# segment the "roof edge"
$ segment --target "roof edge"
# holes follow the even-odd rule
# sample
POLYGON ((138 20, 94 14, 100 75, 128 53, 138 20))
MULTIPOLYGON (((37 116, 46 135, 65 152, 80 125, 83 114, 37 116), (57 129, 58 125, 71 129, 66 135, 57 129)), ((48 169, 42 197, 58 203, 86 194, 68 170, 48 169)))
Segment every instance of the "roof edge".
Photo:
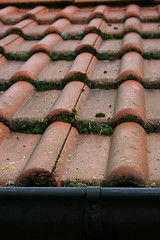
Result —
POLYGON ((51 7, 55 7, 66 6, 69 4, 71 4, 79 6, 85 6, 83 7, 90 5, 104 4, 111 5, 111 6, 116 4, 116 6, 122 6, 128 4, 137 4, 141 6, 142 5, 155 5, 159 3, 160 1, 160 0, 147 0, 149 1, 143 0, 91 0, 93 1, 89 0, 18 0, 20 1, 14 0, 0 0, 0 6, 2 7, 4 6, 8 6, 8 4, 11 4, 15 6, 22 7, 26 7, 33 6, 38 4, 51 7))

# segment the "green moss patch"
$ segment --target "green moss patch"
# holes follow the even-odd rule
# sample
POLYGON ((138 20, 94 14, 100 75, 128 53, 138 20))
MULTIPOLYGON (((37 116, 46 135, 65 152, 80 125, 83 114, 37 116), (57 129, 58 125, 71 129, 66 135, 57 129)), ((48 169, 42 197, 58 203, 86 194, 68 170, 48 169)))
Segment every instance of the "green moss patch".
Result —
MULTIPOLYGON (((135 29, 130 29, 129 31, 121 33, 116 34, 110 34, 101 32, 100 30, 95 28, 92 28, 88 31, 82 32, 78 34, 73 34, 69 35, 65 33, 62 33, 61 36, 63 40, 82 40, 85 35, 89 33, 95 33, 102 37, 102 39, 122 39, 127 32, 137 32, 135 29)), ((55 31, 51 32, 48 32, 44 34, 40 35, 29 35, 25 34, 19 29, 12 29, 11 31, 6 33, 7 34, 0 35, 0 37, 1 39, 5 37, 10 34, 16 34, 25 39, 26 40, 40 40, 50 33, 55 33, 59 34, 59 33, 55 31)), ((160 33, 140 32, 140 33, 138 32, 140 34, 142 38, 160 38, 160 33)), ((157 21, 158 23, 158 18, 157 21)))
POLYGON ((67 113, 65 112, 58 115, 53 118, 45 118, 37 120, 32 121, 20 120, 15 120, 9 121, 5 119, 1 118, 0 121, 1 122, 5 125, 9 127, 11 131, 16 132, 18 132, 30 134, 43 134, 44 132, 50 124, 56 121, 60 121, 62 122, 69 123, 78 130, 80 134, 95 134, 102 135, 111 136, 113 132, 115 127, 120 124, 126 122, 133 122, 137 123, 143 127, 147 133, 159 133, 160 131, 160 122, 156 122, 150 121, 145 122, 141 119, 136 116, 132 115, 128 115, 121 118, 113 122, 110 118, 105 122, 96 122, 92 120, 84 120, 82 121, 77 119, 77 113, 76 109, 72 109, 72 113, 67 113))
POLYGON ((54 174, 52 173, 50 173, 46 171, 36 171, 32 173, 28 176, 24 178, 18 186, 29 187, 56 187, 57 185, 56 181, 55 180, 54 174))
POLYGON ((131 176, 120 176, 122 177, 112 179, 111 181, 103 181, 102 186, 105 187, 144 187, 144 185, 143 180, 138 178, 139 177, 131 176))
POLYGON ((75 179, 71 179, 67 181, 62 181, 61 184, 62 187, 80 187, 95 186, 101 186, 101 181, 95 179, 91 180, 83 179, 85 180, 75 179))
POLYGON ((18 132, 30 134, 43 134, 46 129, 52 122, 52 120, 48 118, 44 118, 39 120, 30 121, 22 120, 15 120, 9 121, 5 119, 1 118, 0 121, 1 122, 5 125, 9 127, 11 131, 16 132, 18 132))
POLYGON ((53 52, 51 53, 47 51, 44 49, 39 49, 34 52, 24 53, 26 52, 14 53, 5 53, 3 49, 4 48, 0 48, 0 53, 4 56, 9 60, 20 61, 26 61, 34 54, 39 52, 43 52, 47 54, 50 57, 51 61, 59 61, 63 60, 68 61, 72 61, 81 53, 86 52, 90 53, 95 56, 99 60, 106 60, 113 61, 117 59, 120 59, 125 53, 130 52, 132 51, 137 52, 142 55, 143 58, 148 60, 155 59, 160 59, 160 53, 159 51, 155 52, 147 52, 149 51, 140 52, 138 49, 134 48, 130 48, 124 51, 112 52, 98 52, 91 46, 84 46, 86 47, 82 47, 80 50, 71 52, 63 53, 59 53, 53 52))

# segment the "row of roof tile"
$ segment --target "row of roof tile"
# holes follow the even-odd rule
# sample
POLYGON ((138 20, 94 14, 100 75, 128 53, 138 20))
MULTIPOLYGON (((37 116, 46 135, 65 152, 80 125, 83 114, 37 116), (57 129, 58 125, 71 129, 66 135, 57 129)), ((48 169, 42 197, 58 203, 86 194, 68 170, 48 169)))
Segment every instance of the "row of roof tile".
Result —
POLYGON ((137 17, 143 21, 148 20, 158 20, 160 13, 160 6, 158 5, 155 7, 140 7, 132 4, 125 7, 117 8, 112 8, 105 5, 99 5, 95 7, 89 8, 79 8, 75 6, 68 6, 63 9, 51 9, 42 6, 38 6, 31 10, 19 9, 15 7, 11 6, 7 6, 7 7, 0 10, 0 18, 3 23, 11 24, 16 23, 26 18, 31 18, 40 23, 52 23, 56 20, 60 18, 66 18, 75 23, 86 23, 93 19, 93 18, 98 17, 105 19, 103 20, 117 21, 121 21, 129 17, 137 17))
POLYGON ((147 85, 158 84, 159 80, 159 67, 160 60, 144 60, 140 54, 136 52, 128 52, 120 59, 113 61, 103 60, 105 61, 99 61, 96 57, 89 53, 82 53, 78 55, 74 61, 51 61, 48 55, 44 53, 36 53, 29 58, 25 63, 22 61, 8 61, 5 57, 1 56, 0 61, 0 80, 1 84, 10 82, 18 79, 22 80, 23 78, 30 80, 34 83, 47 82, 51 82, 55 83, 59 85, 73 77, 77 74, 81 74, 81 81, 85 81, 89 81, 87 83, 93 87, 100 87, 108 86, 112 84, 113 86, 119 82, 125 79, 136 79, 142 82, 147 85), (89 79, 86 80, 85 76, 89 79))
POLYGON ((35 91, 33 85, 27 82, 22 82, 22 81, 15 83, 5 92, 1 92, 0 103, 0 117, 9 120, 22 120, 31 121, 44 119, 46 117, 55 119, 58 114, 67 113, 72 114, 73 109, 76 109, 76 116, 77 120, 89 120, 97 122, 106 122, 109 120, 116 121, 125 116, 130 115, 136 116, 144 121, 153 121, 157 122, 160 121, 160 111, 159 106, 154 103, 159 101, 160 91, 159 89, 151 90, 144 89, 142 85, 136 81, 128 80, 121 84, 118 90, 89 89, 89 87, 83 83, 75 81, 67 84, 62 91, 58 90, 53 90, 41 92, 35 91), (95 114, 101 113, 99 117, 95 114))
POLYGON ((1 133, 0 144, 1 153, 0 160, 0 179, 1 185, 20 184, 29 186, 32 185, 47 185, 54 185, 59 186, 70 181, 78 181, 89 184, 112 185, 121 184, 127 180, 129 183, 141 186, 149 186, 151 183, 159 186, 160 182, 159 174, 160 168, 159 154, 160 134, 153 134, 147 135, 142 127, 136 123, 122 123, 116 127, 112 136, 84 135, 80 135, 74 127, 67 123, 55 122, 50 125, 42 136, 38 135, 18 133, 10 132, 8 128, 2 123, 0 129, 1 133))
POLYGON ((33 39, 42 38, 46 35, 50 33, 56 33, 60 34, 64 38, 83 37, 87 33, 91 31, 96 31, 104 37, 111 35, 121 37, 126 33, 132 31, 138 32, 143 36, 149 36, 149 34, 152 36, 158 36, 160 27, 159 23, 142 23, 138 18, 134 17, 130 17, 123 22, 125 23, 113 23, 111 24, 106 22, 100 18, 95 18, 91 20, 88 24, 72 24, 69 20, 64 18, 56 20, 53 24, 38 25, 33 19, 26 19, 14 25, 4 25, 1 21, 0 34, 1 38, 9 34, 14 33, 18 33, 24 37, 29 39, 33 39))
POLYGON ((148 134, 144 130, 147 123, 158 127, 160 120, 160 114, 159 107, 155 103, 159 101, 160 77, 159 60, 147 60, 142 57, 145 52, 159 53, 159 6, 143 8, 133 4, 122 8, 110 8, 105 5, 84 9, 73 6, 69 6, 63 9, 51 9, 39 6, 29 10, 20 9, 10 6, 0 10, 1 25, 0 30, 1 39, 0 44, 1 49, 0 62, 0 116, 1 120, 0 127, 0 186, 16 185, 29 186, 67 186, 74 183, 80 183, 106 186, 127 183, 142 186, 160 186, 159 172, 160 168, 159 149, 160 133, 148 134), (123 57, 114 61, 100 60, 92 53, 86 52, 80 53, 83 48, 90 47, 98 53, 122 53, 123 57), (61 60, 53 62, 50 53, 64 54, 77 52, 76 58, 72 61, 61 60), (34 121, 45 124, 38 133, 35 124, 36 134, 25 134, 29 131, 23 128, 24 121, 28 124, 34 125, 34 121), (79 131, 78 124, 91 128, 93 123, 99 127, 99 135, 91 134, 80 134, 84 131, 79 131), (121 123, 121 119, 128 116, 135 116, 140 124, 128 122, 121 123), (24 61, 15 61, 13 56, 19 53, 30 53, 24 61), (20 124, 24 131, 18 132, 15 125, 20 124), (102 40, 107 37, 122 38, 124 39, 102 40), (158 39, 142 39, 142 37, 155 37, 158 39), (68 115, 70 121, 61 119, 68 115), (73 40, 62 40, 69 38, 73 40), (38 41, 32 39, 43 39, 38 41), (91 31, 96 32, 87 34, 91 31))
POLYGON ((75 53, 75 57, 79 53, 83 51, 92 51, 99 58, 103 59, 109 57, 118 57, 122 56, 125 52, 133 50, 143 54, 150 55, 152 52, 154 58, 154 54, 158 57, 157 55, 160 51, 159 39, 142 39, 138 33, 132 33, 127 33, 121 40, 117 39, 103 40, 100 36, 95 33, 90 33, 85 36, 82 40, 64 40, 57 34, 53 33, 49 34, 39 41, 35 40, 29 40, 27 41, 20 37, 16 34, 11 34, 1 40, 0 41, 1 53, 6 56, 10 55, 9 56, 14 59, 14 57, 26 53, 28 54, 28 57, 35 52, 40 52, 44 51, 54 59, 54 57, 58 56, 62 58, 64 53, 64 57, 66 60, 66 54, 71 54, 75 53))
MULTIPOLYGON (((133 1, 131 0, 122 0, 124 1, 120 0, 51 0, 53 1, 49 0, 20 0, 21 1, 13 0, 0 0, 0 4, 4 4, 8 3, 13 4, 18 3, 23 4, 27 3, 28 4, 37 3, 35 4, 44 3, 49 3, 51 2, 53 4, 57 4, 58 2, 63 4, 64 3, 71 4, 76 3, 81 4, 86 3, 91 4, 96 3, 101 4, 99 3, 113 2, 111 3, 115 2, 118 3, 118 2, 122 3, 120 2, 128 2, 126 3, 133 2, 131 3, 136 2, 136 4, 138 0, 133 1)), ((159 0, 152 0, 152 3, 157 2, 159 2, 159 0)), ((143 0, 141 1, 145 3, 145 0, 143 0)))

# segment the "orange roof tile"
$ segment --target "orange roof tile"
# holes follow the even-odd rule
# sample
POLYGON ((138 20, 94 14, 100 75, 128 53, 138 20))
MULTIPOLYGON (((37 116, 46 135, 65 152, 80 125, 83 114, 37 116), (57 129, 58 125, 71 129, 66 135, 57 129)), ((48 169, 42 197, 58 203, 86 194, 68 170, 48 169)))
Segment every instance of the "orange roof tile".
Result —
POLYGON ((136 4, 126 4, 122 7, 108 6, 104 4, 97 4, 89 6, 67 4, 67 7, 51 8, 47 6, 41 6, 37 3, 35 7, 27 9, 9 5, 0 9, 0 126, 0 186, 70 186, 70 182, 76 184, 80 182, 87 185, 115 186, 133 184, 137 186, 160 186, 159 174, 160 170, 159 158, 160 124, 160 111, 158 103, 160 96, 160 49, 159 45, 160 29, 160 5, 140 6, 136 4))

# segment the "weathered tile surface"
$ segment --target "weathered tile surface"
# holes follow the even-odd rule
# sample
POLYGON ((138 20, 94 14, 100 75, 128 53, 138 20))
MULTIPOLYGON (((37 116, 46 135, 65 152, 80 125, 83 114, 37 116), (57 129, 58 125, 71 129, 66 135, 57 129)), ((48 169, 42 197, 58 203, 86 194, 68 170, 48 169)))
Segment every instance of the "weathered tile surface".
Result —
MULTIPOLYGON (((160 8, 159 4, 141 7, 136 4, 129 4, 122 7, 109 6, 105 3, 92 5, 88 7, 70 4, 64 7, 53 8, 37 5, 33 8, 27 9, 9 5, 0 9, 0 153, 0 186, 75 186, 80 183, 88 185, 117 186, 128 186, 132 184, 138 186, 160 186, 160 159, 159 155, 160 133, 160 109, 159 105, 160 93, 160 46, 159 42, 160 30, 159 20, 160 8)), ((74 2, 84 2, 78 0, 74 2)))

